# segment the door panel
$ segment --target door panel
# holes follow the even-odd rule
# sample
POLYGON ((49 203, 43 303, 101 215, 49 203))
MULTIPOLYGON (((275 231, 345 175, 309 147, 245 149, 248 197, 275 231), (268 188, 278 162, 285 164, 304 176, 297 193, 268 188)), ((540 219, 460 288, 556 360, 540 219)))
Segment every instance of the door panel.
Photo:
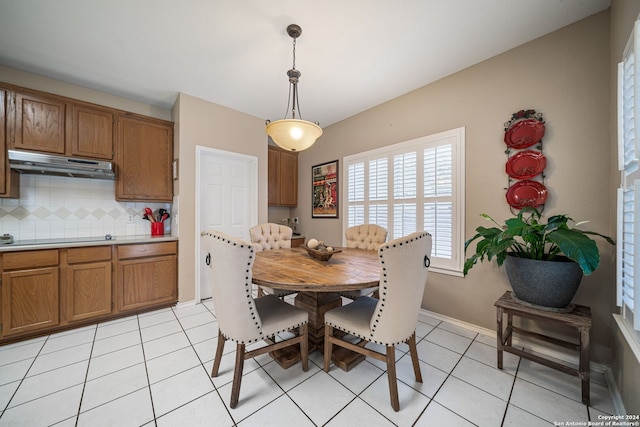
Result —
MULTIPOLYGON (((208 229, 214 229, 235 237, 249 240, 249 228, 257 223, 257 158, 219 150, 208 150, 204 149, 199 152, 199 176, 200 190, 198 194, 199 227, 198 234, 208 229)), ((207 281, 205 260, 206 250, 200 245, 199 267, 200 299, 205 299, 211 297, 211 285, 207 281)))

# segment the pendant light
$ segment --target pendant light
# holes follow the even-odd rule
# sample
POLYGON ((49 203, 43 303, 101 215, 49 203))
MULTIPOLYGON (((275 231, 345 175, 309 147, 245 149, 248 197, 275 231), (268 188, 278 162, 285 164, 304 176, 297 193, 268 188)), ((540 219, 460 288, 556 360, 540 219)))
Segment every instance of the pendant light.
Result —
POLYGON ((302 31, 301 27, 295 24, 292 24, 287 27, 287 33, 293 40, 293 67, 287 73, 290 82, 288 104, 284 119, 272 122, 267 119, 266 126, 266 132, 278 146, 286 150, 293 151, 301 151, 310 147, 322 134, 322 130, 318 124, 301 119, 298 97, 298 90, 297 86, 301 73, 295 67, 295 55, 296 39, 300 36, 302 31), (286 116, 289 110, 291 106, 292 115, 292 119, 287 119, 286 116), (296 119, 296 111, 300 117, 296 119))

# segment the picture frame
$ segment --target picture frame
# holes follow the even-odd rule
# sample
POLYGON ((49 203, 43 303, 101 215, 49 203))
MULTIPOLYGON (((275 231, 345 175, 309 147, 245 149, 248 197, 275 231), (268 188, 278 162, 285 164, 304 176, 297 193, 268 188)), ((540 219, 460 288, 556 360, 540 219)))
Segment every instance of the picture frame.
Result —
POLYGON ((332 161, 312 166, 312 218, 339 218, 339 175, 338 160, 332 161))

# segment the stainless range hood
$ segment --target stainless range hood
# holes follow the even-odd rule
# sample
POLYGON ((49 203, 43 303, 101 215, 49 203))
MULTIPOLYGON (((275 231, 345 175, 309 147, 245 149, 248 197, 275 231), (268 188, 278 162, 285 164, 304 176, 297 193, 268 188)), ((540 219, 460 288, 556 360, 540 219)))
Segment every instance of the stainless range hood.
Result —
POLYGON ((10 168, 21 173, 84 178, 110 180, 115 180, 112 162, 68 157, 56 155, 14 150, 8 150, 10 168))

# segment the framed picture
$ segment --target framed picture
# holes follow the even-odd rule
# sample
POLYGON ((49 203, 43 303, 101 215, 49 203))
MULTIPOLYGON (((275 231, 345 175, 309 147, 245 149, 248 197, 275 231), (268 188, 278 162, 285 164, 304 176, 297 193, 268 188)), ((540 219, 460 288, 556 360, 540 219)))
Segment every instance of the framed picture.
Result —
POLYGON ((338 172, 338 160, 334 160, 323 164, 312 166, 312 218, 338 218, 339 195, 338 172))

